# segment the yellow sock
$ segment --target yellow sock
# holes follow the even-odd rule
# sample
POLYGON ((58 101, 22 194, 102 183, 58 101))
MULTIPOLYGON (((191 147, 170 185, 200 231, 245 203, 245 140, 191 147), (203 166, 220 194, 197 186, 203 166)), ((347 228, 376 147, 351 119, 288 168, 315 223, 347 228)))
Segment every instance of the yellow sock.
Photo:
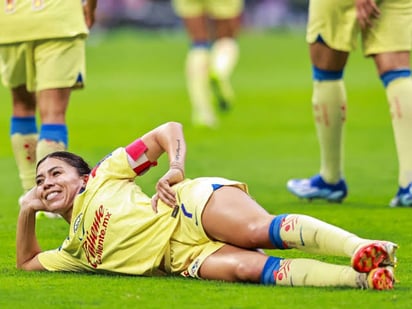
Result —
POLYGON ((412 144, 411 140, 412 128, 412 78, 399 78, 389 83, 386 90, 387 96, 389 102, 395 141, 398 156, 399 166, 399 185, 404 188, 408 186, 408 184, 412 182, 412 144))
POLYGON ((304 286, 327 287, 363 287, 366 283, 366 275, 358 273, 349 266, 336 265, 310 259, 286 259, 283 260, 276 276, 276 284, 283 286, 304 286))
MULTIPOLYGON (((66 146, 63 142, 59 142, 43 139, 38 141, 37 145, 36 154, 38 161, 40 160, 50 153, 57 151, 64 151, 66 150, 66 146)), ((61 218, 61 216, 57 214, 49 212, 45 212, 41 211, 43 212, 37 212, 36 217, 37 218, 45 217, 48 218, 61 218)))
POLYGON ((306 215, 290 214, 285 217, 280 229, 280 239, 290 248, 295 248, 307 252, 319 254, 324 254, 338 256, 344 256, 351 257, 359 246, 371 242, 371 240, 361 238, 356 235, 345 230, 312 217, 306 215))
POLYGON ((37 145, 36 154, 37 160, 40 160, 48 154, 57 151, 65 151, 66 147, 64 143, 62 142, 57 142, 43 139, 38 141, 37 145))
POLYGON ((343 80, 330 81, 314 81, 312 101, 315 121, 320 147, 321 163, 320 174, 327 183, 337 183, 342 176, 343 168, 343 127, 346 115, 346 92, 343 80))
POLYGON ((234 69, 238 61, 239 55, 239 50, 238 45, 235 39, 227 37, 228 38, 222 38, 216 41, 213 45, 211 50, 210 65, 211 75, 215 78, 220 81, 221 90, 226 99, 232 100, 234 96, 233 90, 230 84, 230 79, 234 69))
POLYGON ((211 57, 210 64, 212 72, 221 77, 226 78, 230 77, 238 61, 239 54, 239 50, 238 45, 235 39, 231 38, 223 38, 214 42, 212 46, 211 53, 211 57))
POLYGON ((187 55, 186 64, 186 72, 188 92, 192 106, 192 119, 194 123, 202 125, 214 126, 216 121, 213 108, 211 101, 211 97, 209 79, 209 50, 206 48, 192 48, 187 55))
POLYGON ((19 175, 23 189, 25 192, 29 190, 34 187, 35 183, 35 178, 36 156, 36 149, 38 134, 24 134, 16 133, 11 135, 11 143, 16 163, 19 171, 19 175))

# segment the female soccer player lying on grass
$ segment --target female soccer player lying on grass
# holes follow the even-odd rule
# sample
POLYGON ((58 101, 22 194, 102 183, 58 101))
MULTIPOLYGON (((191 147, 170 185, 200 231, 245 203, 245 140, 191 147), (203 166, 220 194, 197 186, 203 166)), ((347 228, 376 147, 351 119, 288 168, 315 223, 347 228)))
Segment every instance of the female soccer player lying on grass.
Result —
POLYGON ((36 175, 36 186, 22 198, 17 228, 17 268, 28 270, 105 272, 139 275, 177 274, 205 279, 291 286, 342 286, 358 288, 392 289, 394 280, 393 270, 397 245, 391 242, 364 239, 339 228, 305 215, 291 214, 271 215, 247 194, 247 186, 243 183, 216 177, 185 179, 184 170, 186 147, 182 127, 179 123, 168 122, 147 133, 126 147, 116 149, 91 170, 86 162, 79 156, 66 152, 56 152, 48 155, 38 163, 36 175), (47 251, 40 250, 35 233, 36 211, 50 211, 61 215, 70 225, 69 234, 59 249, 47 251), (272 249, 285 249, 294 248, 313 253, 345 256, 351 258, 351 266, 336 265, 303 258, 285 259, 267 255, 257 248, 272 249), (133 180, 148 170, 165 151, 168 155, 170 168, 156 185, 156 194, 150 199, 133 180))

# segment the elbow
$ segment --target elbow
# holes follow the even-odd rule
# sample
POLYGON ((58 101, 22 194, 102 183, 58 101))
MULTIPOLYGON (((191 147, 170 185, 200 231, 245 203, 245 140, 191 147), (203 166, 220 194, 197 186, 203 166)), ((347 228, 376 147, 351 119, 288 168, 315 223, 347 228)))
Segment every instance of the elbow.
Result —
POLYGON ((27 271, 42 271, 46 269, 40 266, 34 265, 29 264, 31 263, 25 263, 21 264, 17 263, 16 266, 16 267, 18 270, 27 271))
POLYGON ((183 127, 183 125, 179 122, 174 121, 170 121, 170 122, 165 123, 166 126, 170 128, 174 128, 179 129, 181 130, 183 127))
POLYGON ((16 263, 16 268, 19 270, 29 271, 30 269, 23 263, 16 263))
POLYGON ((16 267, 18 270, 29 271, 35 271, 46 270, 42 265, 38 259, 37 255, 32 258, 27 260, 21 259, 23 260, 17 259, 16 263, 16 267))

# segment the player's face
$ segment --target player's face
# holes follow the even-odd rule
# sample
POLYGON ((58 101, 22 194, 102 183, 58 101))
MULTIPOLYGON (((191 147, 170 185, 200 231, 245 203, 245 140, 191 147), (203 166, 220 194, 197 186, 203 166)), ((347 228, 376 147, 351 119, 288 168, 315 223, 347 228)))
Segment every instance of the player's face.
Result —
POLYGON ((37 192, 38 198, 46 205, 47 210, 59 213, 65 212, 73 206, 74 199, 80 190, 85 184, 85 180, 84 177, 80 176, 75 168, 63 161, 57 158, 47 158, 38 166, 36 178, 37 192))

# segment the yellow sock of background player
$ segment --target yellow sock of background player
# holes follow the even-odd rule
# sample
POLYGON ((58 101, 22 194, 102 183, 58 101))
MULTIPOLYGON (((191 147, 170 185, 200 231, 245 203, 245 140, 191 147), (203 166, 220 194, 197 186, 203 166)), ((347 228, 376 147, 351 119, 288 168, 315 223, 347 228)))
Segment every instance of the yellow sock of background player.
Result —
POLYGON ((43 124, 41 127, 39 139, 36 152, 37 160, 41 160, 43 157, 52 152, 59 151, 65 151, 67 148, 68 137, 67 136, 67 128, 65 124, 43 124))
MULTIPOLYGON (((409 77, 398 77, 389 82, 386 88, 387 97, 389 102, 395 141, 398 156, 399 166, 399 186, 402 188, 406 188, 412 181, 412 141, 411 137, 412 131, 412 79, 409 77)), ((410 73, 410 70, 403 70, 410 73)))
POLYGON ((16 163, 18 168, 20 180, 22 185, 23 191, 25 192, 31 189, 35 184, 36 151, 37 141, 38 137, 36 123, 34 115, 29 117, 12 117, 11 122, 11 129, 10 133, 11 143, 16 163))
MULTIPOLYGON (((50 153, 57 151, 63 151, 67 150, 68 136, 67 128, 65 124, 43 124, 41 127, 36 153, 37 159, 40 160, 45 156, 50 153)), ((39 212, 35 215, 38 218, 43 216, 49 218, 60 218, 60 216, 56 214, 48 212, 39 212)))
POLYGON ((342 178, 343 168, 343 127, 346 115, 346 93, 343 80, 341 79, 332 80, 314 81, 313 94, 312 98, 313 110, 320 148, 321 158, 321 162, 320 173, 324 181, 330 184, 336 184, 342 178))
POLYGON ((216 125, 216 119, 213 106, 212 107, 209 79, 209 48, 207 44, 194 44, 188 53, 186 61, 186 73, 187 85, 189 96, 192 106, 192 121, 194 125, 213 127, 216 125))
POLYGON ((230 106, 233 102, 234 98, 234 92, 230 80, 235 67, 238 62, 239 54, 239 48, 236 40, 232 38, 227 37, 216 40, 212 46, 211 50, 210 65, 211 77, 215 87, 216 94, 218 98, 220 108, 224 110, 230 108, 230 106))

